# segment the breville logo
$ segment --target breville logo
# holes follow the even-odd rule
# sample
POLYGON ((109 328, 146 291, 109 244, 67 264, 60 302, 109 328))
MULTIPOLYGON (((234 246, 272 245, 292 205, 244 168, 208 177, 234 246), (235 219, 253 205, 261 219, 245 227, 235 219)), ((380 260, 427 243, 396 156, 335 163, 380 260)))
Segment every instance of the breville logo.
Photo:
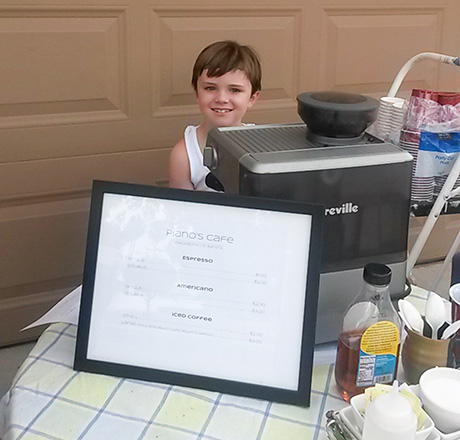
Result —
POLYGON ((347 202, 342 204, 342 205, 338 207, 334 207, 326 208, 325 210, 325 214, 326 216, 331 215, 331 216, 335 215, 339 215, 357 213, 359 209, 358 205, 355 205, 351 202, 347 202))

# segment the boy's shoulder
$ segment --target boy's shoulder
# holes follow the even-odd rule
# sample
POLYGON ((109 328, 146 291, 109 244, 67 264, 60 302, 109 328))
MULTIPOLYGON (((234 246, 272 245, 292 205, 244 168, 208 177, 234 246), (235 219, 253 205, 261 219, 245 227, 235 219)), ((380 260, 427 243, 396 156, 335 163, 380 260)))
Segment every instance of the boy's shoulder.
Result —
POLYGON ((172 149, 169 158, 169 163, 168 167, 169 171, 169 184, 171 187, 187 189, 194 189, 190 179, 190 163, 186 148, 184 137, 181 138, 172 149))
POLYGON ((185 139, 183 135, 180 140, 175 144, 171 152, 171 154, 177 154, 181 152, 186 152, 186 150, 185 139))

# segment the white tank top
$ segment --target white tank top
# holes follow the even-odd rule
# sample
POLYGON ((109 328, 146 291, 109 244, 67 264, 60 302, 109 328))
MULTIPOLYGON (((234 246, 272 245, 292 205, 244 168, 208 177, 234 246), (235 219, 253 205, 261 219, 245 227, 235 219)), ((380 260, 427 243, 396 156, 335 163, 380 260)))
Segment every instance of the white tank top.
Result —
POLYGON ((192 126, 187 126, 184 135, 185 144, 189 160, 191 180, 195 190, 208 191, 216 191, 207 186, 205 180, 207 175, 210 171, 203 163, 203 156, 198 140, 196 131, 198 127, 192 126))

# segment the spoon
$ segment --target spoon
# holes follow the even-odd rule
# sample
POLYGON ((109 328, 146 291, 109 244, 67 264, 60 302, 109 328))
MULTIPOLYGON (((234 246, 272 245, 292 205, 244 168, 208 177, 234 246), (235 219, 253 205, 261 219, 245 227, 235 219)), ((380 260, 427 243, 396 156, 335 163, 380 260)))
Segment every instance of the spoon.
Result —
POLYGON ((430 292, 428 299, 426 303, 425 312, 425 317, 426 321, 432 330, 432 339, 437 339, 437 335, 439 327, 443 325, 446 320, 446 315, 444 302, 440 296, 433 292, 430 292))
POLYGON ((402 315, 404 316, 403 320, 409 324, 408 327, 414 331, 423 334, 423 324, 424 326, 423 320, 420 314, 413 304, 406 300, 398 300, 398 306, 402 315))
POLYGON ((407 328, 413 331, 415 331, 412 327, 411 325, 406 318, 407 317, 403 314, 401 310, 399 310, 398 313, 403 322, 407 328))
POLYGON ((456 321, 447 327, 444 331, 441 337, 441 339, 448 339, 460 329, 460 320, 459 320, 457 321, 456 321))

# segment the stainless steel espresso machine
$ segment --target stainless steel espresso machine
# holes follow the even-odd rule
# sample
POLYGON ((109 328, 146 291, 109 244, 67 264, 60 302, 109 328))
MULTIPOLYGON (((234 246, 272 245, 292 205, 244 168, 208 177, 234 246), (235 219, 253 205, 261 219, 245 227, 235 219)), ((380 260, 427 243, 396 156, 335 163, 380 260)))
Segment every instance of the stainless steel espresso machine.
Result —
POLYGON ((380 262, 390 266, 393 273, 390 288, 393 296, 403 296, 405 289, 408 229, 412 167, 412 155, 365 132, 366 128, 375 120, 378 107, 377 100, 360 95, 330 92, 310 92, 298 96, 298 112, 305 123, 263 125, 247 127, 230 127, 213 129, 209 132, 205 153, 205 164, 211 171, 210 178, 215 179, 219 189, 235 194, 318 203, 325 207, 325 217, 316 337, 316 343, 337 340, 343 313, 362 285, 362 269, 367 262, 380 262))

